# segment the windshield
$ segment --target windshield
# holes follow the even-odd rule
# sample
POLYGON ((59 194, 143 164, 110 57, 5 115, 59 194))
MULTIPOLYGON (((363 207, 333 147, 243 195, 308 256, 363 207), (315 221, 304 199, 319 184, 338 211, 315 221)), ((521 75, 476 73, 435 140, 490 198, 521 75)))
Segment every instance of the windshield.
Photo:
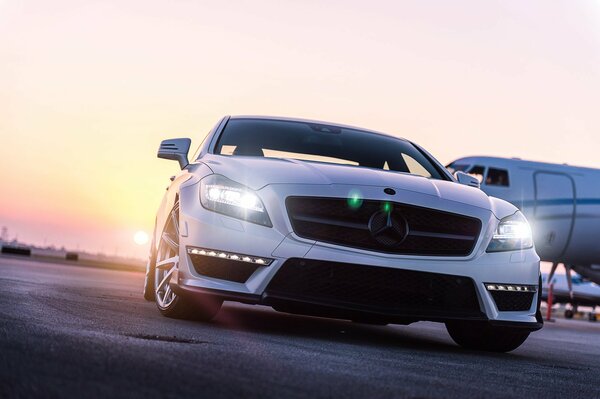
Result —
POLYGON ((232 156, 246 156, 297 159, 306 161, 342 164, 408 173, 435 179, 446 179, 436 167, 421 151, 408 141, 355 129, 308 122, 242 118, 230 120, 221 135, 215 150, 216 154, 232 156))

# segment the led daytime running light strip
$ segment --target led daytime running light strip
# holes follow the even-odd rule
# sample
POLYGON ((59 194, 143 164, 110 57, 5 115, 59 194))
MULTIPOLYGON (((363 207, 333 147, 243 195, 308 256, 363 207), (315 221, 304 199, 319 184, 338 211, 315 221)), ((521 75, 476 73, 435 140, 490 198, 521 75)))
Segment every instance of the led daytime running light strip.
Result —
POLYGON ((242 262, 251 263, 264 266, 269 266, 273 261, 273 259, 261 257, 258 257, 240 254, 201 248, 188 248, 187 250, 188 254, 219 258, 242 262))
POLYGON ((488 291, 499 291, 522 292, 537 292, 537 286, 525 285, 499 284, 484 283, 488 291))

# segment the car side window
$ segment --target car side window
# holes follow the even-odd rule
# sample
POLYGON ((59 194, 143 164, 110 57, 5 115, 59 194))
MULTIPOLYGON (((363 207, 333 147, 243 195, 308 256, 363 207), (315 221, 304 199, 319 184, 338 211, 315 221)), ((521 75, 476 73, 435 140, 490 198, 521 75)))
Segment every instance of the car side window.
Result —
POLYGON ((504 169, 489 168, 486 180, 486 185, 494 186, 498 186, 509 187, 509 178, 508 171, 504 169))
POLYGON ((468 174, 476 178, 481 182, 479 183, 483 183, 483 179, 485 175, 485 166, 475 165, 469 170, 468 174))

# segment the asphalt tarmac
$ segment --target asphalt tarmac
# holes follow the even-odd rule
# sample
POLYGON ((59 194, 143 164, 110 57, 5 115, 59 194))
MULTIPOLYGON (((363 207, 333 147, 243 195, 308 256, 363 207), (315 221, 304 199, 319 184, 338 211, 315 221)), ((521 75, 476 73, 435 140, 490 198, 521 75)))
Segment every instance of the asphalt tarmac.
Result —
POLYGON ((572 397, 585 398, 600 397, 600 323, 570 320, 547 323, 543 330, 532 334, 522 347, 508 354, 493 354, 463 350, 454 344, 441 324, 420 322, 407 326, 376 326, 278 313, 269 308, 227 303, 213 323, 204 323, 163 318, 153 303, 145 302, 141 295, 143 274, 0 257, 0 398, 60 397, 197 398, 310 398, 475 397, 572 397))

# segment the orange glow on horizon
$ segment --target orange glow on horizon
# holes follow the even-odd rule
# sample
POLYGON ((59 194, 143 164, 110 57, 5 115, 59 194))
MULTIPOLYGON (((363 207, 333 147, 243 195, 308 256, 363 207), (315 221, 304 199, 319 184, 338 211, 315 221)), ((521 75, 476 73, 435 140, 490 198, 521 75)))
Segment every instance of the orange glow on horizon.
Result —
POLYGON ((153 231, 154 215, 170 176, 177 172, 177 163, 156 159, 156 151, 162 138, 192 137, 194 149, 220 116, 231 114, 259 114, 303 117, 360 126, 403 136, 422 145, 444 163, 468 154, 511 156, 600 168, 600 117, 597 106, 600 89, 600 4, 536 1, 506 4, 463 0, 434 7, 420 2, 383 1, 375 6, 358 1, 336 2, 186 2, 166 5, 139 1, 28 1, 0 2, 0 169, 0 226, 5 225, 22 240, 40 244, 47 242, 97 251, 120 252, 145 258, 148 245, 136 246, 131 238, 137 230, 153 231))

